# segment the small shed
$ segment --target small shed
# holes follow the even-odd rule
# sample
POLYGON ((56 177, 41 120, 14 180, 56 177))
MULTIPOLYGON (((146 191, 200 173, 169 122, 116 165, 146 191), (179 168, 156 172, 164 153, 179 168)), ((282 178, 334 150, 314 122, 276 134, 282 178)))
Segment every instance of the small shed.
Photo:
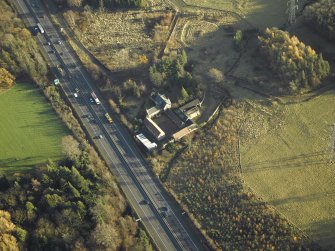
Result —
POLYGON ((144 145, 146 149, 150 152, 157 148, 157 144, 153 142, 151 142, 147 137, 146 138, 144 134, 140 133, 141 134, 136 135, 137 140, 144 145))

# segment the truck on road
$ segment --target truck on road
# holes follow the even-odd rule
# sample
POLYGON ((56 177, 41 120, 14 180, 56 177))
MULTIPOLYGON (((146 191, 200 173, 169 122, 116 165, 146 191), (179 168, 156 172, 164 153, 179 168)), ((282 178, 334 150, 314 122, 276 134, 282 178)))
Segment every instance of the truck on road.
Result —
POLYGON ((39 30, 43 35, 45 32, 43 28, 40 23, 37 23, 37 26, 39 30))
POLYGON ((99 104, 101 103, 97 96, 96 96, 95 92, 92 92, 91 95, 96 104, 100 105, 99 104))
POLYGON ((109 123, 112 123, 113 121, 109 114, 108 114, 106 111, 105 116, 109 123))

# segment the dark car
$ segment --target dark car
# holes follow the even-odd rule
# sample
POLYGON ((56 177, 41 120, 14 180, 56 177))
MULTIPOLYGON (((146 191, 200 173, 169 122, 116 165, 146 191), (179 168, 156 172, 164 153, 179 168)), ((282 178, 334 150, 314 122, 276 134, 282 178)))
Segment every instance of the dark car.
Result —
POLYGON ((140 203, 144 205, 149 205, 151 203, 147 200, 145 199, 140 203))
POLYGON ((164 217, 167 217, 169 213, 170 210, 169 209, 167 206, 164 206, 160 208, 161 215, 164 217))

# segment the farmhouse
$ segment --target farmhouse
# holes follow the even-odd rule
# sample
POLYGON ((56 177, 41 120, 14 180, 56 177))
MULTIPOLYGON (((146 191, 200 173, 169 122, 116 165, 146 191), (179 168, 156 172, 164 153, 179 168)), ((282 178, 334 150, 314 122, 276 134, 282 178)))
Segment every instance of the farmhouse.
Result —
POLYGON ((201 103, 199 99, 195 99, 185 104, 177 109, 171 109, 171 103, 170 99, 163 94, 158 93, 157 91, 153 91, 150 96, 152 100, 156 105, 146 110, 146 117, 144 121, 144 125, 152 136, 158 141, 168 138, 177 141, 188 134, 197 129, 197 125, 191 120, 200 114, 201 103))

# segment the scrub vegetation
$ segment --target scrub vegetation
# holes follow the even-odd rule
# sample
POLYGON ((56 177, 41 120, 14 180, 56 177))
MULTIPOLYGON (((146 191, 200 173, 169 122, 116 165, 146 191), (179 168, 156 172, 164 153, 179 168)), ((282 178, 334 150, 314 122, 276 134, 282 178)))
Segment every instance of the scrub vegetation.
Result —
MULTIPOLYGON (((0 238, 0 246, 5 247, 4 250, 51 250, 117 250, 121 249, 128 250, 152 250, 152 247, 145 233, 138 228, 137 224, 131 216, 130 211, 120 191, 108 170, 92 148, 87 145, 80 145, 71 135, 63 138, 64 152, 67 157, 60 163, 50 162, 35 169, 30 173, 18 175, 10 179, 5 176, 0 177, 0 199, 1 205, 0 218, 2 210, 7 211, 6 216, 8 222, 9 214, 17 226, 12 229, 13 235, 10 242, 0 238)), ((1 227, 1 235, 4 228, 1 227)))

